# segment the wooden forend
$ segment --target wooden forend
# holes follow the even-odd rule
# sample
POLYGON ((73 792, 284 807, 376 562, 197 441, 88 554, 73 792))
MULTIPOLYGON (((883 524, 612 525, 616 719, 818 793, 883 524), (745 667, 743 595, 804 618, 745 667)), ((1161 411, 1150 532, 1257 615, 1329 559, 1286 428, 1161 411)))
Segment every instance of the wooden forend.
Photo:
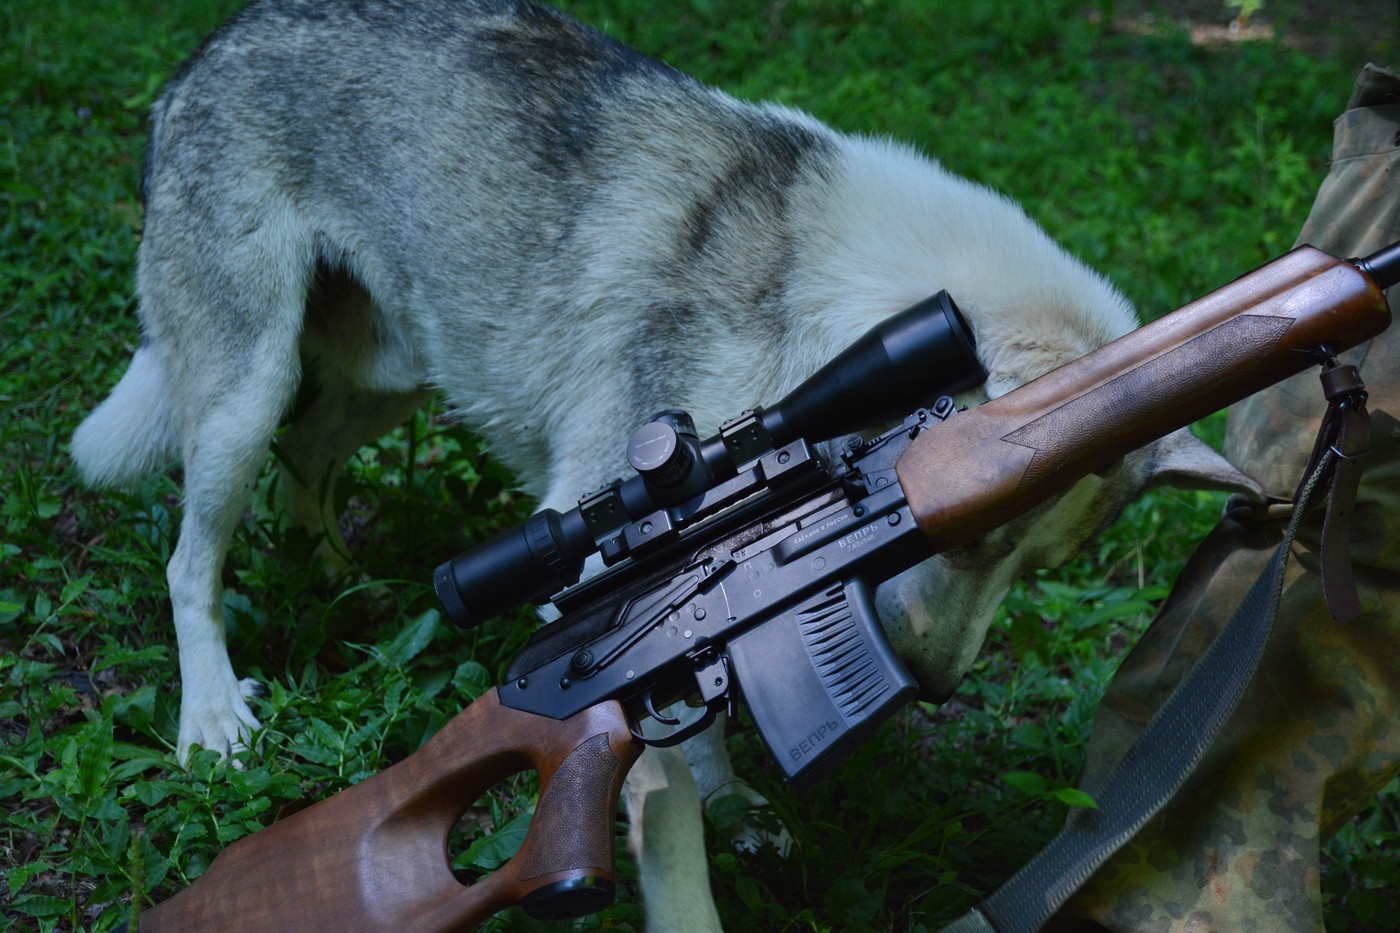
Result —
POLYGON ((896 472, 918 525, 939 551, 970 542, 1135 449, 1319 362, 1316 350, 1323 345, 1338 353, 1384 331, 1391 314, 1380 288, 1353 265, 1310 247, 1301 247, 1241 279, 1028 384, 967 411, 918 436, 897 462, 896 472))

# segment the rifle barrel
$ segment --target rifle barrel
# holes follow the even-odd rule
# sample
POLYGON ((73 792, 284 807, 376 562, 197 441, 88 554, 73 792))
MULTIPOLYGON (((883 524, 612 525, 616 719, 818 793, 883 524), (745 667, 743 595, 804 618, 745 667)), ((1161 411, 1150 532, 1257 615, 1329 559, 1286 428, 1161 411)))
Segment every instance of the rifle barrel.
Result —
POLYGON ((1400 282, 1400 241, 1378 251, 1367 257, 1353 261, 1356 266, 1371 277, 1383 291, 1400 282))

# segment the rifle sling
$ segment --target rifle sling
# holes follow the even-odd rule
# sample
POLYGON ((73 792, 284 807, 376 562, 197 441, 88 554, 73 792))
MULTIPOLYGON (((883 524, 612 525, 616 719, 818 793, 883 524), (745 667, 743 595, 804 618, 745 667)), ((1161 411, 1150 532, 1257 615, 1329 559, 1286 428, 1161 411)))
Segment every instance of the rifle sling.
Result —
POLYGON ((1333 361, 1321 374, 1321 380, 1329 405, 1305 477, 1326 451, 1335 454, 1334 473, 1326 482, 1330 487, 1320 546, 1322 584, 1329 613, 1336 621, 1350 621, 1361 613, 1349 549, 1351 518, 1361 472, 1361 457, 1369 452, 1370 420, 1365 405, 1367 395, 1357 367, 1338 365, 1333 361))
POLYGON ((1350 517, 1360 474, 1360 459, 1369 441, 1369 418, 1365 409, 1366 393, 1355 367, 1343 367, 1330 360, 1321 377, 1329 402, 1312 456, 1294 498, 1295 507, 1280 545, 1224 629, 1160 708, 1100 788, 1093 792, 1098 809, 1073 809, 1060 833, 1017 873, 977 907, 942 929, 941 933, 1032 933, 1042 927, 1110 856, 1130 840, 1180 789, 1233 713, 1255 675, 1274 628, 1294 538, 1319 484, 1331 486, 1321 544, 1324 590, 1332 616, 1342 621, 1360 613, 1348 548, 1350 517))

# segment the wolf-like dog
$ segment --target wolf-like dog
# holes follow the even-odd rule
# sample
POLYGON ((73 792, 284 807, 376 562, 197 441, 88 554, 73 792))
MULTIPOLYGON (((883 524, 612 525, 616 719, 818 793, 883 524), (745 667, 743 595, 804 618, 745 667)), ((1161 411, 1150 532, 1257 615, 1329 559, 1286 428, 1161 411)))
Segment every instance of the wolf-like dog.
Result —
MULTIPOLYGON (((305 372, 313 370, 318 393, 285 433, 287 510, 294 521, 328 536, 328 556, 340 551, 328 483, 350 454, 441 392, 543 506, 564 509, 603 478, 621 473, 625 435, 655 410, 684 407, 707 432, 745 405, 778 399, 875 322, 945 288, 968 318, 990 379, 962 402, 993 398, 1134 328, 1132 308, 1107 282, 1059 249, 1012 203, 896 143, 841 135, 799 111, 736 101, 557 13, 521 0, 262 0, 239 12, 182 67, 153 108, 143 187, 145 223, 137 270, 143 340, 120 384, 75 433, 72 453, 89 484, 116 484, 182 460, 185 500, 179 538, 168 572, 183 689, 178 746, 236 750, 258 725, 224 648, 219 579, 230 537, 305 372)), ((996 605, 1020 572, 1061 562, 1154 478, 1227 488, 1248 482, 1184 433, 1141 452, 977 544, 935 558, 880 588, 876 599, 893 643, 930 697, 951 692, 979 647, 996 605)), ((674 761, 649 750, 627 789, 651 928, 695 931, 718 926, 705 878, 695 787, 674 761)), ((701 795, 734 779, 718 743, 701 738, 693 757, 701 795)))

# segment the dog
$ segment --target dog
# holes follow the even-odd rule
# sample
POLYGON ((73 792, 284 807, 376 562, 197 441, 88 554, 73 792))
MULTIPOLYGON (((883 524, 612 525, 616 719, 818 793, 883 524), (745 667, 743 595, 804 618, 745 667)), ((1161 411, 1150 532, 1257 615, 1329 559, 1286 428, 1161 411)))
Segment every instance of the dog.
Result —
MULTIPOLYGON (((142 189, 145 217, 137 277, 143 338, 124 377, 74 434, 71 451, 86 482, 101 488, 183 462, 184 513, 168 576, 183 689, 178 747, 237 751, 258 724, 246 700, 257 685, 234 674, 224 643, 219 576, 232 533, 305 373, 314 374, 319 393, 297 412, 284 436, 286 507, 291 520, 324 536, 329 559, 340 551, 330 478, 362 443, 378 438, 439 392, 543 506, 564 510, 602 478, 620 474, 625 434, 657 409, 683 407, 708 431, 744 404, 779 398, 876 322, 944 288, 955 297, 975 334, 988 382, 959 398, 966 405, 1000 395, 1135 328, 1133 309, 1105 280, 1062 251, 1011 202, 895 142, 841 135, 794 109, 737 101, 558 13, 522 0, 260 0, 234 16, 183 65, 152 109, 142 189)), ((880 587, 876 601, 892 642, 929 697, 947 696, 972 662, 999 601, 1020 573, 1061 563, 1151 482, 1241 490, 1251 483, 1184 431, 1132 456, 979 542, 936 557, 880 587)), ((687 744, 694 776, 673 756, 649 749, 626 789, 651 929, 717 929, 700 835, 699 799, 735 781, 714 729, 687 744)))

